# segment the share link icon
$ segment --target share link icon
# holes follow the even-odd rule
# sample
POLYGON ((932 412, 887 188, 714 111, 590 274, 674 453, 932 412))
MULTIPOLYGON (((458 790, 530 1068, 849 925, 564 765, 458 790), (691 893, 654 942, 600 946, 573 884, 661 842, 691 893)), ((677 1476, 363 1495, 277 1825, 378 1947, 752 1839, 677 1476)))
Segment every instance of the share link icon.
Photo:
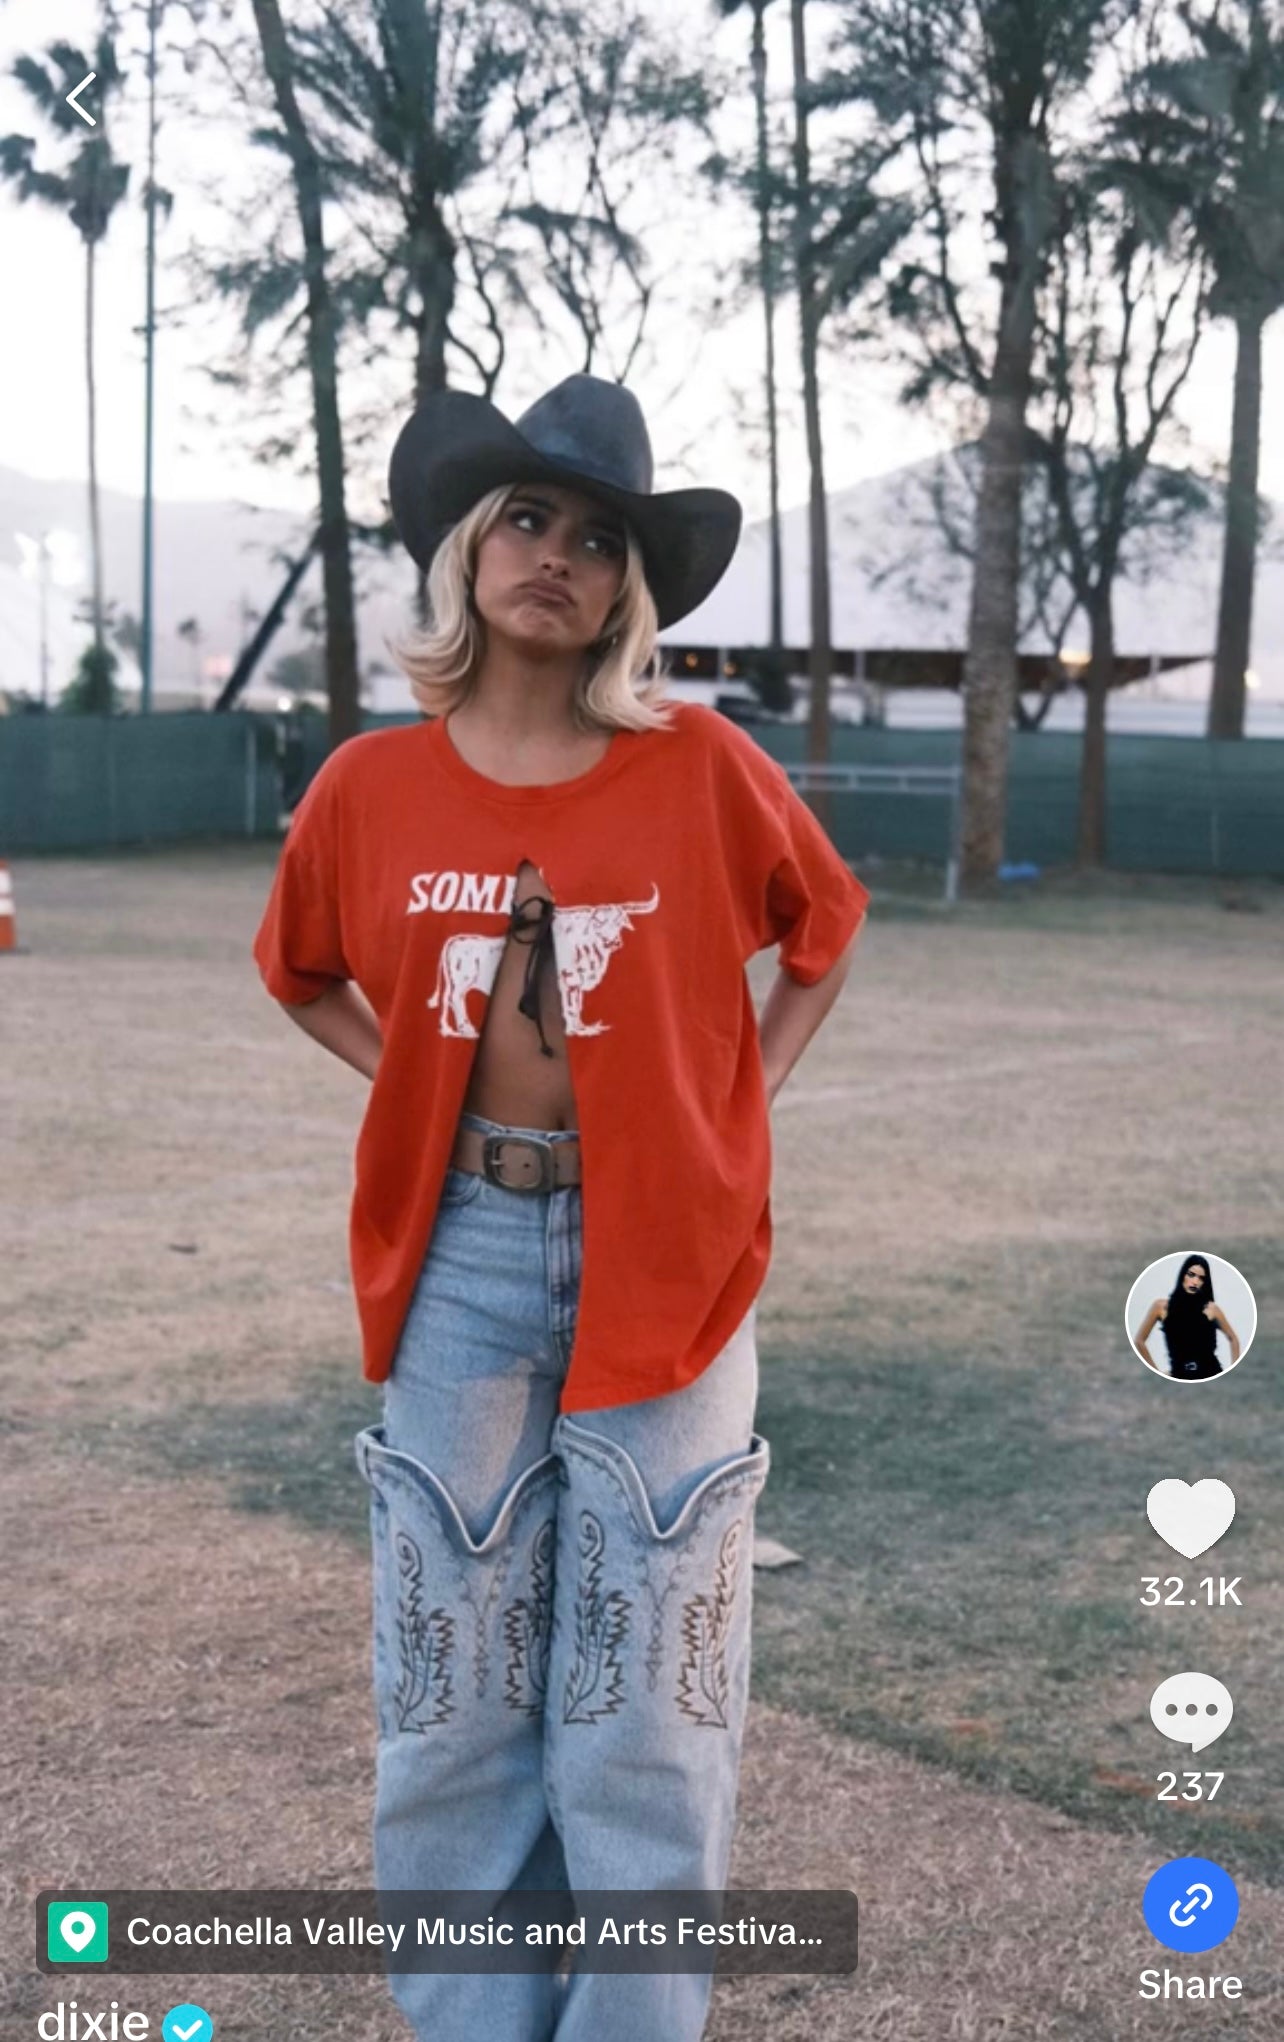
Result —
POLYGON ((1173 1926, 1184 1931, 1192 1929, 1200 1912, 1212 1906, 1214 1901, 1213 1889, 1206 1884, 1196 1882, 1189 1886, 1184 1897, 1173 1902, 1168 1911, 1173 1926))
POLYGON ((1234 1880, 1219 1864, 1201 1857, 1186 1857, 1172 1861, 1155 1872, 1146 1886, 1143 1905, 1145 1921, 1155 1939, 1167 1948, 1186 1954, 1199 1954, 1217 1947, 1232 1933, 1238 1917, 1239 1899, 1234 1880))

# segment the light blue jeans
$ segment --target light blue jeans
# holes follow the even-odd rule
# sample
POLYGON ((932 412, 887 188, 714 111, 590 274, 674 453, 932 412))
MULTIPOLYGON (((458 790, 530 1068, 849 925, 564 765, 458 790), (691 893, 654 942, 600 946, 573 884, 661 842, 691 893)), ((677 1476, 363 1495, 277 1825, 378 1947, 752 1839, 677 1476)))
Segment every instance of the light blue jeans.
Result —
MULTIPOLYGON (((678 1392, 597 1412, 557 1413, 574 1334, 581 1265, 581 1189, 518 1194, 452 1168, 385 1392, 383 1422, 356 1435, 357 1462, 371 1490, 377 1759, 373 1846, 377 1889, 509 1891, 724 1889, 732 1841, 749 1668, 754 1504, 768 1473, 769 1444, 753 1430, 758 1381, 754 1309, 700 1378, 678 1392)), ((614 1974, 578 1971, 566 1982, 549 1974, 389 1972, 389 1985, 422 2042, 698 2042, 707 2021, 710 1973, 614 1974)))

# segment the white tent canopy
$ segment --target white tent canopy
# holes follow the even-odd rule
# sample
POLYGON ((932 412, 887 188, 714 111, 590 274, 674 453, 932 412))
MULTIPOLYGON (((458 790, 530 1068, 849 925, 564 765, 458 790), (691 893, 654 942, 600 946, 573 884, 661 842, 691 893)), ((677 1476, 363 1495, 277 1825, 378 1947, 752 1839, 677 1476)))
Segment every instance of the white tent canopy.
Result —
MULTIPOLYGON (((959 485, 955 458, 943 455, 836 491, 829 499, 832 642, 839 649, 960 650, 966 642, 972 564, 948 548, 931 504, 934 485, 957 497, 959 485)), ((1211 651, 1215 641, 1222 543, 1221 523, 1207 518, 1179 559, 1160 568, 1149 582, 1121 577, 1115 585, 1115 644, 1120 655, 1178 656, 1211 651)), ((661 635, 665 643, 726 648, 769 643, 769 528, 766 520, 746 526, 735 558, 719 585, 697 610, 661 635)), ((1266 546, 1259 555, 1254 611, 1253 666, 1259 699, 1284 701, 1284 560, 1266 546)), ((809 644, 809 547, 807 506, 798 504, 781 513, 784 643, 798 649, 809 644)), ((1144 686, 1201 700, 1207 695, 1212 663, 1206 658, 1144 686)), ((1086 619, 1074 619, 1063 650, 1087 654, 1086 619)), ((1047 634, 1034 630, 1022 640, 1022 651, 1049 651, 1047 634)))

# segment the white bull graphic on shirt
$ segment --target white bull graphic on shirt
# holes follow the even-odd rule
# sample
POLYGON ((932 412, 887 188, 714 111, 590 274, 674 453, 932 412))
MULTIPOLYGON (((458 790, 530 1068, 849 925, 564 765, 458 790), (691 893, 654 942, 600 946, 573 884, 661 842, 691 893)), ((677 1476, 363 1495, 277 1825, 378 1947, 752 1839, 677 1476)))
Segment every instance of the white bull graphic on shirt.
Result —
MULTIPOLYGON (((619 949, 634 916, 653 912, 659 904, 659 888, 655 885, 649 902, 555 908, 553 918, 553 949, 566 1035, 595 1035, 609 1028, 606 1022, 585 1022, 582 1011, 584 997, 603 982, 611 956, 619 949)), ((467 933, 452 935, 442 945, 435 991, 426 1004, 440 1011, 440 1031, 448 1036, 475 1037, 479 1034, 468 1015, 467 1002, 471 992, 491 993, 508 936, 467 933)))

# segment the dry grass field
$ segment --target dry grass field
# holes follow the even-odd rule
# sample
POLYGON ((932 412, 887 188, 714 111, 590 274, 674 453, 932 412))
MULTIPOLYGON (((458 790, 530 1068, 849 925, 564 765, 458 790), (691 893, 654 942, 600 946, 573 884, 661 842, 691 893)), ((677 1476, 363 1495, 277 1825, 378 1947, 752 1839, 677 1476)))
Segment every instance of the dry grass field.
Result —
MULTIPOLYGON (((1284 2034, 1284 1532, 1279 1321, 1284 1298, 1279 1047, 1284 1009, 1284 888, 1048 879, 1035 893, 941 911, 928 890, 869 873, 876 903, 843 998, 775 1109, 777 1255, 761 1309, 763 1430, 774 1450, 758 1528, 802 1553, 803 1565, 755 1577, 755 1666, 733 1883, 854 1887, 862 1901, 862 1962, 855 1978, 719 1980, 707 2042, 1177 2042, 1284 2034), (1127 1289, 1146 1262, 1186 1246, 1227 1256, 1255 1286, 1261 1330, 1239 1371, 1195 1390, 1164 1383, 1129 1355, 1121 1323, 1127 1289), (1143 1519, 1150 1483, 1167 1475, 1229 1479, 1240 1511, 1212 1570, 1241 1576, 1240 1610, 1141 1609, 1140 1576, 1183 1571, 1143 1519), (1219 1674, 1236 1697, 1219 1801, 1192 1810, 1155 1802, 1156 1774, 1181 1758, 1148 1724, 1151 1687, 1186 1664, 1219 1674), (1216 1856, 1240 1881, 1241 1921, 1229 1943, 1200 1962, 1165 1958, 1139 1917, 1145 1879, 1186 1851, 1216 1856), (1178 1972, 1238 1973, 1246 1996, 1225 2009, 1142 2002, 1139 1969, 1166 1961, 1178 1972)), ((3 1528, 12 1610, 5 1656, 4 2037, 26 2037, 59 1996, 104 2005, 107 1979, 36 1971, 32 1899, 44 1886, 368 1886, 372 1761, 365 1508, 350 1436, 378 1414, 378 1391, 361 1381, 346 1264, 347 1195, 364 1085, 291 1028, 262 992, 248 950, 273 865, 268 845, 18 863, 19 956, 0 958, 4 1253, 3 1528)), ((406 2031, 380 1980, 177 1976, 110 1986, 154 2015, 190 1996, 211 2006, 220 2042, 393 2042, 406 2031)))

